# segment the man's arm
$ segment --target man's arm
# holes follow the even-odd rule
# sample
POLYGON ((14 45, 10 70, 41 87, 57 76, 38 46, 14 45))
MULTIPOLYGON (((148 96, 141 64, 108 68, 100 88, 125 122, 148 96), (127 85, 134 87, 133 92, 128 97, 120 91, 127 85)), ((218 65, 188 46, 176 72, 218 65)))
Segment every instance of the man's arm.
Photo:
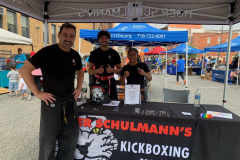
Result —
POLYGON ((88 71, 89 75, 93 75, 99 73, 99 69, 93 69, 93 68, 95 64, 90 62, 89 63, 89 67, 88 71))
POLYGON ((55 100, 54 96, 52 94, 44 92, 39 91, 37 85, 35 83, 32 75, 31 72, 32 71, 36 69, 28 60, 21 68, 19 71, 28 87, 32 92, 35 96, 41 100, 45 101, 45 102, 48 106, 48 102, 49 100, 52 104, 54 102, 51 100, 55 100))
POLYGON ((77 86, 73 93, 74 95, 74 99, 77 100, 80 95, 82 87, 84 77, 84 73, 82 69, 80 70, 78 70, 76 71, 77 75, 77 86))

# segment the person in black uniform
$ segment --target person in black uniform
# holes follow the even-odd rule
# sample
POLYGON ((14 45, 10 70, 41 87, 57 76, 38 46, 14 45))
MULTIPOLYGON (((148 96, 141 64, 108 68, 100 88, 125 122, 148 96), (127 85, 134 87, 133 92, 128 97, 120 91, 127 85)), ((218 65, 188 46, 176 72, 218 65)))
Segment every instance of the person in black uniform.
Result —
POLYGON ((101 47, 96 49, 90 53, 89 62, 89 67, 88 72, 90 75, 94 75, 94 81, 92 82, 101 81, 109 85, 110 85, 110 97, 113 101, 118 99, 117 93, 116 84, 114 77, 114 73, 116 74, 120 74, 121 72, 121 60, 120 56, 118 52, 111 48, 109 48, 110 34, 108 31, 103 31, 103 30, 99 32, 97 36, 98 40, 101 45, 101 47), (95 66, 95 69, 92 68, 95 66), (116 69, 113 68, 116 67, 116 69))
POLYGON ((146 101, 145 97, 145 93, 144 89, 145 85, 144 82, 144 78, 145 76, 147 80, 150 81, 152 80, 152 77, 148 67, 145 63, 141 62, 138 61, 138 50, 135 48, 131 48, 128 52, 129 64, 125 65, 122 69, 121 73, 120 84, 125 84, 125 78, 127 78, 127 84, 140 84, 141 92, 141 101, 146 101))
POLYGON ((39 160, 73 160, 79 134, 78 117, 76 101, 80 94, 82 86, 84 75, 82 68, 81 57, 75 50, 71 49, 74 43, 76 35, 76 27, 68 22, 62 25, 58 34, 59 43, 43 48, 27 61, 20 70, 21 75, 29 88, 37 98, 41 100, 40 134, 39 137, 39 160), (34 82, 31 71, 36 69, 41 68, 43 79, 43 91, 40 91, 34 82), (55 159, 55 148, 57 139, 58 141, 58 151, 55 159), (74 87, 75 73, 77 73, 77 84, 76 88, 74 87))

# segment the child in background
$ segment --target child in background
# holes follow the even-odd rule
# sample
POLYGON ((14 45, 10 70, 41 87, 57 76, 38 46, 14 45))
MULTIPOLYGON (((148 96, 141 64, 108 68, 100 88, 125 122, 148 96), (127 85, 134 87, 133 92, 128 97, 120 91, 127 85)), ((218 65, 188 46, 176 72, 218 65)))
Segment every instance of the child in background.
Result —
POLYGON ((9 90, 10 92, 9 97, 12 97, 12 90, 14 89, 16 93, 16 97, 18 97, 18 79, 19 75, 17 71, 16 72, 16 67, 15 65, 11 65, 11 69, 10 67, 11 71, 9 73, 8 71, 7 78, 9 78, 9 90))
POLYGON ((21 101, 26 100, 30 100, 31 96, 31 94, 29 94, 29 95, 25 93, 27 89, 27 85, 26 84, 21 76, 21 74, 19 74, 19 79, 20 77, 19 84, 19 88, 21 96, 21 99, 18 99, 21 101), (26 99, 25 97, 26 95, 26 99))

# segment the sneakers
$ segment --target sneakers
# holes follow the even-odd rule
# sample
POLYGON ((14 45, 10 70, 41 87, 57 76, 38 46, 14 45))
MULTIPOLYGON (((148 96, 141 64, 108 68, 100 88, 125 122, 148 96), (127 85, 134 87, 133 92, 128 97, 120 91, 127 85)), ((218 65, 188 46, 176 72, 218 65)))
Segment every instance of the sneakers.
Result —
POLYGON ((184 78, 184 85, 186 85, 186 80, 184 78))
POLYGON ((18 97, 18 94, 16 94, 16 97, 18 97))
POLYGON ((29 101, 31 97, 31 95, 30 93, 27 99, 29 101))
POLYGON ((18 99, 21 101, 26 101, 26 98, 20 98, 22 99, 18 99))
POLYGON ((179 85, 179 82, 175 83, 178 85, 179 85))
POLYGON ((232 84, 231 80, 230 82, 229 80, 228 84, 232 84))
POLYGON ((156 75, 159 73, 156 73, 158 72, 154 73, 156 75))
POLYGON ((13 95, 9 94, 8 97, 11 98, 12 96, 13 95))

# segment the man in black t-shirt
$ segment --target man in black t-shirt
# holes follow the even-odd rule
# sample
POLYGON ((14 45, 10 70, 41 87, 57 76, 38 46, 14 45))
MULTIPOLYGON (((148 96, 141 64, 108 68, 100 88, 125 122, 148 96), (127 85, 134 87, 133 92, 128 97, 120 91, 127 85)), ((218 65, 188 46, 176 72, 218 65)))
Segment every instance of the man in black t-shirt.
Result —
POLYGON ((144 81, 144 77, 147 77, 145 78, 149 81, 153 80, 149 70, 148 66, 144 63, 138 61, 138 50, 134 48, 132 48, 128 51, 127 55, 129 60, 129 64, 125 65, 122 69, 121 73, 120 84, 125 84, 125 78, 127 78, 127 84, 139 84, 141 89, 141 99, 142 101, 146 101, 145 96, 144 86, 145 87, 144 81))
POLYGON ((114 100, 118 99, 116 87, 116 83, 114 77, 114 73, 116 74, 120 74, 121 72, 121 60, 120 56, 117 51, 116 51, 111 48, 109 48, 110 34, 108 31, 100 31, 97 36, 99 43, 100 41, 101 47, 97 49, 96 49, 90 53, 89 62, 89 66, 88 73, 91 75, 95 75, 94 83, 97 80, 103 81, 102 82, 110 85, 110 98, 114 100), (92 68, 95 66, 95 69, 92 68), (116 66, 116 69, 113 68, 116 66))
POLYGON ((24 65, 20 70, 20 72, 30 90, 32 91, 35 96, 41 100, 40 134, 39 137, 39 160, 48 160, 53 159, 60 160, 70 160, 74 159, 74 153, 77 143, 79 130, 77 117, 78 117, 76 101, 80 94, 84 75, 82 68, 81 57, 75 50, 71 49, 74 43, 76 35, 76 29, 74 25, 67 23, 62 25, 58 34, 59 42, 58 44, 53 45, 43 48, 39 51, 31 58, 24 65), (39 91, 35 83, 31 74, 31 71, 36 69, 41 67, 43 78, 43 92, 39 91), (58 151, 55 159, 55 151, 56 141, 58 141, 58 151), (77 73, 77 87, 74 88, 75 73, 77 73))

